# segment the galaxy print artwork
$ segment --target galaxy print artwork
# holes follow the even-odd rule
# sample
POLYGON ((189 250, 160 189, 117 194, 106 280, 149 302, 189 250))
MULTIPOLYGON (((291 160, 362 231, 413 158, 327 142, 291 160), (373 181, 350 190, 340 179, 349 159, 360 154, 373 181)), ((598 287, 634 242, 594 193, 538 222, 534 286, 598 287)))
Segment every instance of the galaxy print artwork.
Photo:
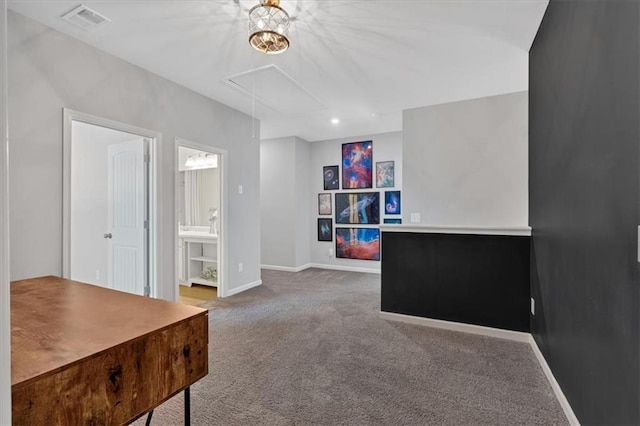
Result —
POLYGON ((318 241, 333 241, 332 234, 333 234, 332 227, 332 220, 328 218, 318 218, 318 241))
POLYGON ((401 191, 385 191, 385 214, 401 214, 401 191))
POLYGON ((380 260, 380 238, 379 229, 375 228, 336 228, 336 257, 348 259, 371 260, 377 261, 380 260))
POLYGON ((383 162, 376 162, 376 187, 378 188, 393 187, 395 183, 394 182, 394 161, 387 161, 383 162))
POLYGON ((346 143, 342 145, 342 189, 372 188, 372 141, 364 141, 360 142, 346 143))
POLYGON ((324 190, 328 190, 339 189, 339 165, 333 166, 323 166, 323 170, 324 190))
POLYGON ((380 216, 379 211, 380 207, 379 192, 363 192, 359 193, 335 193, 335 219, 337 224, 380 224, 380 216))

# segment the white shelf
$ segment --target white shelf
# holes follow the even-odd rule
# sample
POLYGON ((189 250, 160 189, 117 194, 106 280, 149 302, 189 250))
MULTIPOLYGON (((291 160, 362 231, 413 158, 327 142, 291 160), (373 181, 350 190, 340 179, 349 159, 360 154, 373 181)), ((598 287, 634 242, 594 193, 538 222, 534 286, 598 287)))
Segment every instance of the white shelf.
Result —
POLYGON ((217 238, 199 238, 183 238, 184 248, 184 253, 182 258, 185 263, 183 267, 183 277, 189 277, 187 280, 187 285, 198 284, 209 286, 217 287, 217 281, 204 279, 200 278, 201 273, 209 267, 217 268, 218 264, 217 259, 217 238))
POLYGON ((194 284, 199 284, 204 285, 217 287, 217 281, 213 281, 204 279, 199 277, 193 277, 189 279, 189 283, 194 284))
POLYGON ((190 260, 196 261, 200 261, 210 263, 216 263, 217 265, 217 261, 215 258, 202 256, 194 256, 196 257, 191 257, 190 260))

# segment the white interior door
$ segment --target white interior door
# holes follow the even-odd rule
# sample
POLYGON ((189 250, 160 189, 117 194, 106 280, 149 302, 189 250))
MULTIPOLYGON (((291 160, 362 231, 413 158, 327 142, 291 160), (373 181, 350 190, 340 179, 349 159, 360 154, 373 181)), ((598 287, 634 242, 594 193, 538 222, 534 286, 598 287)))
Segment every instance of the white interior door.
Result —
POLYGON ((145 226, 147 222, 147 207, 145 154, 147 141, 141 139, 108 146, 108 224, 103 237, 108 240, 108 283, 110 287, 118 290, 144 295, 147 280, 146 259, 147 230, 145 226))

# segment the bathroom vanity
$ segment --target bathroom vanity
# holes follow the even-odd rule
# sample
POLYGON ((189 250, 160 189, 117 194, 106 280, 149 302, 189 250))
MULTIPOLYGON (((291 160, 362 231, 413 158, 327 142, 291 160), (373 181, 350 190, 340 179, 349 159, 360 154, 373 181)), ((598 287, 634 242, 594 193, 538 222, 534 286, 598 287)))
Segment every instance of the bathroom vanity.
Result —
POLYGON ((209 227, 192 226, 185 230, 180 228, 178 236, 178 264, 179 280, 181 285, 190 286, 194 284, 199 284, 217 287, 217 279, 206 278, 202 276, 204 271, 208 268, 218 268, 217 249, 218 239, 218 235, 209 233, 209 227))

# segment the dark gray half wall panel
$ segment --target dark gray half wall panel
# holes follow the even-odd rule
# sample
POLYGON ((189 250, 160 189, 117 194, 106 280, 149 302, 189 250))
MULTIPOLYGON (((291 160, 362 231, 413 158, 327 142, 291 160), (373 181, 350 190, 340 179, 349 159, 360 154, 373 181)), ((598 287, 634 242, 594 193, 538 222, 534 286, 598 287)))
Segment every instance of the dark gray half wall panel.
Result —
POLYGON ((428 233, 384 232, 382 240, 382 286, 381 305, 382 311, 491 327, 515 331, 529 331, 529 236, 477 235, 428 233))

